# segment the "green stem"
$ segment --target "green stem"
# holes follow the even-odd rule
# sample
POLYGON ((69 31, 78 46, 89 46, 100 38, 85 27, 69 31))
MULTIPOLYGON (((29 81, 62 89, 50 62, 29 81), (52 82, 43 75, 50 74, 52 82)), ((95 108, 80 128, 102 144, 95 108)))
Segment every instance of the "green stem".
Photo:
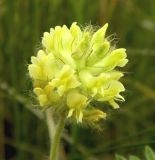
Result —
MULTIPOLYGON (((58 154, 59 144, 61 137, 61 135, 65 125, 65 116, 61 116, 57 125, 56 128, 53 138, 51 140, 51 144, 50 155, 50 159, 48 160, 58 160, 58 154)), ((50 125, 49 122, 48 123, 47 121, 48 125, 50 125)))
POLYGON ((52 141, 54 136, 55 130, 56 126, 55 128, 55 123, 53 118, 53 114, 51 110, 49 108, 46 112, 46 120, 49 134, 50 141, 52 141))

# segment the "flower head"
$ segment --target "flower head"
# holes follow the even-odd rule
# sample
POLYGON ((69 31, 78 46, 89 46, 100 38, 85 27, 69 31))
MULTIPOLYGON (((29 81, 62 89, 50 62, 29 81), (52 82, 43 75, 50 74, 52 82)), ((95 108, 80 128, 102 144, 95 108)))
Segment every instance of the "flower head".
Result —
POLYGON ((63 105, 64 109, 67 113, 67 118, 75 118, 78 122, 82 122, 82 120, 89 119, 92 121, 97 121, 101 119, 106 117, 106 113, 92 106, 92 101, 96 101, 107 102, 114 108, 119 108, 117 101, 124 101, 124 98, 119 94, 125 90, 123 84, 119 80, 123 75, 122 71, 118 71, 118 67, 124 67, 128 61, 126 54, 126 50, 123 48, 118 49, 114 49, 111 45, 110 41, 105 36, 108 25, 107 23, 100 29, 94 32, 90 29, 86 29, 82 30, 75 21, 69 29, 66 25, 54 27, 56 28, 50 28, 50 32, 45 32, 42 39, 42 50, 38 50, 37 56, 32 56, 31 61, 32 63, 28 66, 29 74, 33 81, 34 88, 34 92, 36 95, 41 107, 55 107, 63 101, 63 105))

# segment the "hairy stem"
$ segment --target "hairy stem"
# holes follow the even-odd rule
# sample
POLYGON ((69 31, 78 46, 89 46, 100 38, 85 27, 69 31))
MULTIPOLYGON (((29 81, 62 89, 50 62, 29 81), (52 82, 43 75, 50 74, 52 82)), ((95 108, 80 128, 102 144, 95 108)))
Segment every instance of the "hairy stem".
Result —
MULTIPOLYGON (((51 127, 50 119, 50 115, 46 114, 48 115, 47 120, 47 122, 49 130, 50 139, 51 143, 50 154, 50 159, 48 160, 58 160, 58 154, 59 144, 61 137, 61 135, 65 125, 65 116, 62 116, 60 117, 56 127, 55 131, 51 131, 50 129, 51 127), (53 132, 54 134, 53 133, 51 137, 51 134, 53 132)), ((51 117, 52 119, 52 114, 51 117)))
POLYGON ((50 141, 52 141, 55 133, 56 128, 55 123, 53 117, 52 109, 51 111, 50 109, 46 111, 46 118, 48 130, 50 139, 50 141))

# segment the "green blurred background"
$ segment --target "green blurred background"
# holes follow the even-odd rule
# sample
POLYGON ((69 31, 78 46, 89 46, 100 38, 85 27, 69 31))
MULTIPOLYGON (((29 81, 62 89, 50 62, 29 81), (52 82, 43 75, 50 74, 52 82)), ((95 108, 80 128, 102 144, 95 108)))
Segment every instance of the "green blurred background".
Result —
POLYGON ((67 126, 65 133, 65 137, 62 142, 65 147, 61 160, 114 160, 115 153, 122 154, 126 156, 130 154, 136 154, 141 156, 144 146, 149 145, 155 150, 155 57, 155 0, 0 0, 0 160, 39 160, 48 159, 49 143, 48 133, 46 124, 42 119, 40 113, 33 109, 31 102, 31 85, 27 73, 27 64, 30 63, 30 56, 36 53, 37 49, 40 47, 40 43, 43 32, 48 31, 50 27, 65 24, 69 26, 74 20, 83 26, 91 23, 92 24, 101 26, 108 21, 109 25, 108 35, 112 35, 118 47, 123 47, 127 48, 129 63, 125 69, 126 73, 126 77, 122 80, 127 88, 125 94, 126 102, 121 104, 120 110, 110 111, 106 121, 102 122, 103 131, 98 131, 80 126, 67 126))

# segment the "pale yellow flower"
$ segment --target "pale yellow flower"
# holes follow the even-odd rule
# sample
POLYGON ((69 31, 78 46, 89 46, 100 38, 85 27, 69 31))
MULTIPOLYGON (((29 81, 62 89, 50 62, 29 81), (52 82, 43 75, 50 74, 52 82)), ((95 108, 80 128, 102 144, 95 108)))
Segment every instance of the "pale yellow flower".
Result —
POLYGON ((67 105, 69 108, 69 112, 67 117, 69 118, 70 117, 73 115, 75 115, 76 119, 78 122, 82 122, 83 114, 84 109, 87 107, 88 103, 88 98, 85 96, 79 93, 78 91, 74 90, 72 91, 70 91, 67 96, 67 105))
POLYGON ((82 122, 82 120, 88 120, 95 122, 101 119, 106 117, 106 113, 91 105, 93 101, 108 102, 114 108, 119 108, 117 101, 124 101, 124 98, 119 94, 125 90, 123 85, 119 80, 124 74, 118 70, 118 67, 124 67, 128 61, 125 48, 115 49, 112 47, 110 42, 105 36, 108 25, 107 23, 100 29, 95 32, 91 29, 86 29, 82 30, 75 21, 69 29, 66 25, 54 27, 56 28, 50 28, 50 32, 45 32, 42 39, 42 50, 38 50, 37 56, 33 56, 31 59, 32 63, 28 66, 29 74, 33 81, 34 88, 34 92, 36 95, 41 107, 55 107, 62 102, 63 111, 67 113, 67 118, 74 118, 78 122, 82 122))

